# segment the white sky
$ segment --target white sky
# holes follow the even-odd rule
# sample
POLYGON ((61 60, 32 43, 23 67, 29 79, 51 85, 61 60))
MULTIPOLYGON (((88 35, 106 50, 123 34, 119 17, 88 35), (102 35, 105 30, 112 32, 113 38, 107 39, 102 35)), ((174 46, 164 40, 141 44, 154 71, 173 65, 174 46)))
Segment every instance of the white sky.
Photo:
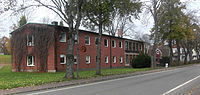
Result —
MULTIPOLYGON (((52 11, 45 8, 37 8, 33 13, 29 14, 29 17, 28 22, 37 23, 41 23, 43 22, 43 18, 47 18, 49 19, 49 23, 53 21, 60 21, 59 17, 53 12, 52 11)), ((10 16, 11 12, 7 12, 0 15, 0 37, 5 36, 9 37, 9 33, 12 31, 11 27, 14 23, 16 24, 19 18, 20 17, 14 16, 10 16)), ((153 25, 153 22, 151 17, 145 14, 144 16, 144 12, 140 14, 140 20, 135 20, 134 22, 135 32, 138 32, 142 34, 146 34, 146 33, 150 34, 149 30, 150 31, 153 25)), ((200 0, 182 0, 180 1, 186 2, 188 11, 189 10, 197 10, 197 12, 195 15, 200 16, 200 12, 198 12, 199 9, 200 11, 200 0)), ((144 1, 150 1, 148 0, 141 0, 144 1)), ((83 27, 82 29, 84 29, 83 27)))

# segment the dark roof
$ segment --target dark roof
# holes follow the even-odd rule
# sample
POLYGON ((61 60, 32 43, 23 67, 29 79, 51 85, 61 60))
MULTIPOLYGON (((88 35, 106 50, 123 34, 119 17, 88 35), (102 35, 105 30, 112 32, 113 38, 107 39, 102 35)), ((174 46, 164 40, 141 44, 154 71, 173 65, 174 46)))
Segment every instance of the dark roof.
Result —
MULTIPOLYGON (((57 27, 64 28, 68 28, 68 27, 57 25, 48 24, 38 23, 28 23, 19 28, 10 33, 11 34, 21 29, 23 29, 28 25, 44 25, 52 27, 57 27)), ((129 40, 139 42, 145 43, 145 42, 131 39, 118 37, 104 34, 101 35, 105 36, 114 37, 115 38, 129 40)), ((84 30, 80 30, 82 29, 78 30, 82 32, 87 32, 95 34, 99 35, 98 34, 98 33, 90 31, 84 30)))

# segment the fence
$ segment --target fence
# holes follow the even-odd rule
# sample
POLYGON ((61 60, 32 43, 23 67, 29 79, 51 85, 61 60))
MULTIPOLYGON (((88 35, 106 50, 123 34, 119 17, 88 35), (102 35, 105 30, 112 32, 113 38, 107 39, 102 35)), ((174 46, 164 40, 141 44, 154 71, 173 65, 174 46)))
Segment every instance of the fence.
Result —
POLYGON ((0 64, 11 64, 11 55, 0 55, 0 64))

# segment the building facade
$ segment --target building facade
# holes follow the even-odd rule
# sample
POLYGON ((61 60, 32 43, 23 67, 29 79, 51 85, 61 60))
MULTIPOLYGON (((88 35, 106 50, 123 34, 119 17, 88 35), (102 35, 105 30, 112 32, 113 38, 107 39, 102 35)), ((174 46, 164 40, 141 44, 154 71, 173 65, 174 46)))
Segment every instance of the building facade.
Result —
MULTIPOLYGON (((21 36, 23 33, 26 44, 24 48, 26 52, 24 53, 26 54, 21 54, 21 60, 19 61, 18 45, 13 44, 12 61, 12 71, 25 71, 29 72, 40 71, 50 72, 65 71, 66 67, 66 53, 68 34, 68 28, 66 27, 55 25, 51 25, 39 24, 29 23, 20 28, 15 31, 11 32, 13 41, 15 37, 20 34, 21 36), (53 41, 49 44, 43 46, 48 46, 47 50, 46 61, 43 61, 41 54, 38 53, 38 49, 39 47, 39 51, 45 43, 45 38, 46 38, 53 41), (35 35, 41 30, 43 29, 44 31, 39 33, 40 35, 35 35), (46 31, 48 35, 41 35, 46 31), (49 34, 53 34, 52 35, 51 39, 50 37, 48 38, 49 34), (40 65, 44 62, 47 64, 40 65), (39 39, 42 39, 43 37, 44 39, 39 41, 39 39), (42 45, 37 43, 43 43, 42 45), (44 29, 42 28, 47 27, 44 29)), ((115 37, 107 35, 103 35, 102 37, 101 50, 101 67, 104 68, 117 68, 121 67, 130 66, 131 62, 131 60, 141 53, 145 52, 144 51, 144 44, 143 42, 134 40, 117 37, 115 37)), ((88 31, 80 30, 79 34, 80 35, 75 35, 74 58, 74 68, 76 68, 77 61, 79 61, 79 68, 83 70, 94 69, 96 68, 97 45, 98 40, 97 42, 98 33, 96 33, 88 31), (76 57, 77 51, 77 46, 80 49, 79 54, 79 59, 77 59, 77 55, 76 57), (79 42, 79 46, 78 46, 77 45, 77 41, 79 42), (77 36, 78 36, 79 39, 77 39, 77 36)))

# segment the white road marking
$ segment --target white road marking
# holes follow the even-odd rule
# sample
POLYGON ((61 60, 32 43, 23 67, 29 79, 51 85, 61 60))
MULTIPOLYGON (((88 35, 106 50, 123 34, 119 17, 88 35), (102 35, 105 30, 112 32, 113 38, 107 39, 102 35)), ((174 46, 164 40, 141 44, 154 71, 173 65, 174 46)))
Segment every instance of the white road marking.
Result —
POLYGON ((162 94, 163 95, 167 95, 178 89, 191 82, 199 78, 200 78, 200 75, 196 77, 178 86, 162 94))
POLYGON ((34 95, 46 93, 57 91, 61 90, 65 90, 70 89, 82 87, 94 85, 104 83, 116 81, 121 80, 128 79, 132 78, 139 77, 143 76, 156 74, 165 72, 174 71, 182 69, 183 68, 177 68, 179 69, 175 69, 164 71, 151 73, 139 75, 128 77, 121 78, 110 80, 98 82, 86 84, 80 85, 69 87, 57 89, 51 90, 40 92, 33 93, 31 94, 26 94, 29 95, 34 95))

